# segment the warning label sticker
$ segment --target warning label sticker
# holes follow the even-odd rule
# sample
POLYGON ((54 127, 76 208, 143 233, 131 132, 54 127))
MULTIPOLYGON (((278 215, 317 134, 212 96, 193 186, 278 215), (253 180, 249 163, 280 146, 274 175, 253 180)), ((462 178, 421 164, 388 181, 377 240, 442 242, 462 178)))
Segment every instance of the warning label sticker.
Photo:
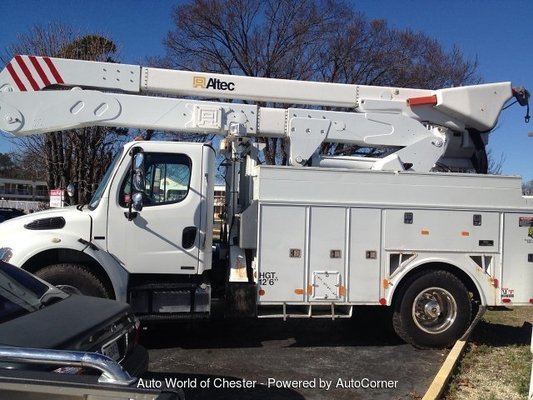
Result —
POLYGON ((519 227, 533 227, 533 216, 528 216, 526 217, 519 217, 519 227))

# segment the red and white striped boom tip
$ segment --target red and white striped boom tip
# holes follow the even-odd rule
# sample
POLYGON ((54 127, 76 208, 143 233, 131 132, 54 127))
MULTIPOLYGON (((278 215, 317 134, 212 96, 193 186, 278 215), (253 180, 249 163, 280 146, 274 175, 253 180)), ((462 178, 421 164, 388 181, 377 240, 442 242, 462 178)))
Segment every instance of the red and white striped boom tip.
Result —
POLYGON ((18 89, 21 91, 39 91, 48 86, 65 83, 52 60, 48 57, 29 56, 17 55, 7 64, 6 68, 18 89))

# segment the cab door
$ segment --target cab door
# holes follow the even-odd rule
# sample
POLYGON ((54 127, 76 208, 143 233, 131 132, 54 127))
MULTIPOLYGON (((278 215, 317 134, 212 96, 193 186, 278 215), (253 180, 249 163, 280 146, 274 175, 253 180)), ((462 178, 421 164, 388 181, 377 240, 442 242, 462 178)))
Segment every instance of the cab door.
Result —
POLYGON ((126 169, 120 178, 116 178, 110 191, 107 240, 108 250, 131 273, 148 273, 196 274, 198 270, 202 227, 205 223, 207 210, 204 201, 206 190, 202 169, 202 146, 191 144, 150 144, 144 146, 146 183, 143 195, 143 209, 130 221, 127 217, 131 195, 130 182, 130 167, 126 169), (111 198, 113 193, 117 194, 115 199, 111 198), (172 153, 169 149, 180 150, 172 153))

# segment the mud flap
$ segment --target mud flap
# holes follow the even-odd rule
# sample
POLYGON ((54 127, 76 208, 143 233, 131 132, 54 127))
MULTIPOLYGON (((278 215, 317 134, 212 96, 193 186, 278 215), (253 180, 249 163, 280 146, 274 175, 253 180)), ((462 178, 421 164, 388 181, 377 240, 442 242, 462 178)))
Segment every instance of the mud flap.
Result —
POLYGON ((488 307, 480 305, 477 313, 469 327, 463 335, 459 340, 467 340, 472 332, 475 328, 485 313, 487 308, 488 307))
POLYGON ((249 283, 240 283, 228 282, 226 286, 225 305, 225 309, 224 314, 226 318, 251 318, 257 316, 257 285, 249 283))

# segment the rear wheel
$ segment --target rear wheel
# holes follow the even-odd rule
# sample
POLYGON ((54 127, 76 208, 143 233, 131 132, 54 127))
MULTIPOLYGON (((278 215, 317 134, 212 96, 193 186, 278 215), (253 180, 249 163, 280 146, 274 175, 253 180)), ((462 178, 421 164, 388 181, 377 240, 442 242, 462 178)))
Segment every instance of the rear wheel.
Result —
POLYGON ((469 325, 472 312, 472 305, 468 291, 462 282, 454 275, 445 271, 431 271, 413 277, 407 284, 395 305, 393 317, 394 328, 397 334, 407 342, 419 347, 443 347, 451 345, 464 334, 469 325))
POLYGON ((110 298, 112 295, 100 278, 84 265, 78 264, 62 263, 48 266, 38 271, 36 275, 42 279, 63 290, 68 293, 75 294, 80 294, 97 297, 110 298))

